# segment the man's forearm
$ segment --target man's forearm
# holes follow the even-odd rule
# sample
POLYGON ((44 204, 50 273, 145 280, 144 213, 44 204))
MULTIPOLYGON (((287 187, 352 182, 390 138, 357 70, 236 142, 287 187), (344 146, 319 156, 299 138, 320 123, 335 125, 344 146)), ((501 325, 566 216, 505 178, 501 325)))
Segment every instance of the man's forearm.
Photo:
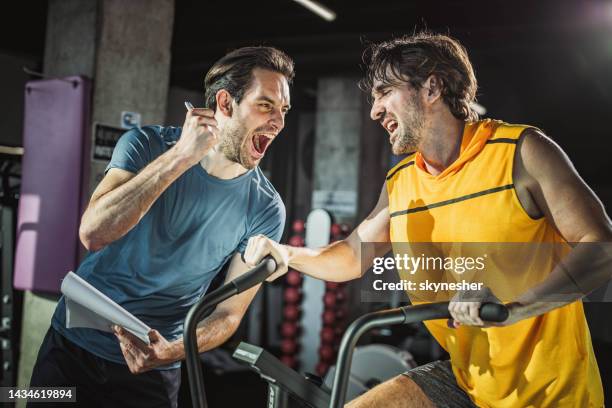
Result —
POLYGON ((610 281, 612 270, 612 242, 583 242, 577 244, 570 252, 553 270, 547 279, 536 286, 528 290, 511 303, 516 314, 522 319, 536 316, 578 300, 610 281))
MULTIPOLYGON (((221 345, 231 337, 236 330, 241 320, 224 312, 213 312, 210 316, 205 319, 199 324, 196 333, 199 354, 215 348, 221 345)), ((185 359, 185 352, 183 338, 170 343, 169 360, 174 361, 185 359)))
POLYGON ((355 279, 361 277, 364 272, 361 260, 361 250, 351 246, 347 239, 333 243, 327 246, 315 249, 299 247, 287 247, 289 251, 289 267, 315 278, 327 281, 341 282, 355 279))
POLYGON ((97 250, 120 238, 133 228, 150 208, 155 201, 168 187, 174 181, 192 165, 189 161, 178 156, 172 148, 149 164, 135 176, 119 187, 103 195, 90 205, 83 216, 80 234, 89 242, 88 249, 97 250))

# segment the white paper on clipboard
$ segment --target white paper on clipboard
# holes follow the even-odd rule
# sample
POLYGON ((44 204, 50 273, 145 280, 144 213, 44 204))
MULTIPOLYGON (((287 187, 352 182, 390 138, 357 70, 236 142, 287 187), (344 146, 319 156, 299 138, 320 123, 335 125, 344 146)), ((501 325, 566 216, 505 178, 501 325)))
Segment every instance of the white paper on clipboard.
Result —
POLYGON ((150 342, 148 334, 152 329, 115 302, 73 272, 68 272, 61 285, 61 291, 66 301, 66 328, 91 328, 112 333, 111 324, 119 325, 148 345, 150 342))

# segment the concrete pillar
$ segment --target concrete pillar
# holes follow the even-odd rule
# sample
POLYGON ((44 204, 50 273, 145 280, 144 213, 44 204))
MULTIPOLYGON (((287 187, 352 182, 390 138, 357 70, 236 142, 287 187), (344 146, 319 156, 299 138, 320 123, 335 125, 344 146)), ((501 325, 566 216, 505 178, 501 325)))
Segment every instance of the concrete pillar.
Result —
POLYGON ((127 3, 123 0, 101 0, 98 23, 100 27, 96 56, 96 70, 94 76, 93 120, 110 124, 119 124, 121 110, 134 111, 141 113, 143 124, 162 124, 165 118, 170 69, 172 31, 174 15, 174 0, 131 0, 127 3))
POLYGON ((357 211, 357 202, 359 167, 359 154, 361 127, 364 119, 362 113, 362 93, 357 86, 357 78, 320 78, 318 84, 316 122, 316 139, 315 143, 313 208, 324 208, 332 213, 336 221, 347 222, 354 224, 357 211))
POLYGON ((298 121, 294 154, 297 165, 296 165, 294 178, 297 188, 294 188, 292 208, 294 216, 293 219, 298 219, 306 220, 308 214, 311 208, 311 201, 313 185, 313 172, 314 154, 315 132, 315 116, 314 112, 301 112, 298 117, 298 121))
MULTIPOLYGON (((143 124, 162 124, 165 120, 170 67, 172 29, 174 17, 174 0, 132 0, 128 2, 121 0, 49 0, 44 65, 44 74, 51 76, 83 75, 93 79, 93 94, 92 121, 115 126, 119 126, 121 111, 133 111, 141 114, 143 124)), ((24 296, 23 324, 18 381, 19 386, 27 386, 38 349, 49 324, 57 299, 29 292, 24 296)), ((92 163, 90 192, 95 186, 95 174, 102 173, 105 163, 92 163)))
MULTIPOLYGON (((331 213, 335 222, 346 222, 353 226, 356 220, 358 199, 359 154, 362 120, 362 97, 355 78, 339 78, 332 77, 318 79, 313 170, 313 182, 312 209, 324 209, 331 213)), ((303 308, 301 321, 304 328, 301 341, 300 366, 304 372, 315 372, 320 344, 319 332, 322 326, 323 298, 325 291, 325 282, 304 275, 302 287, 304 294, 303 308)), ((324 230, 321 225, 311 225, 315 217, 308 217, 306 245, 315 247, 327 244, 329 240, 329 231, 320 231, 324 236, 315 236, 312 232, 320 228, 324 230)))
MULTIPOLYGON (((345 222, 354 228, 370 213, 376 203, 385 179, 390 151, 388 138, 380 125, 369 118, 370 105, 367 101, 367 95, 358 88, 358 78, 323 78, 318 81, 314 165, 314 186, 312 208, 323 208, 332 213, 336 222, 345 222)), ((311 315, 320 320, 322 299, 325 289, 322 282, 305 277, 303 287, 309 300, 304 304, 304 316, 311 315)), ((361 281, 357 280, 348 284, 346 288, 348 296, 347 305, 351 305, 348 311, 347 323, 369 310, 369 305, 361 302, 361 281)), ((318 338, 313 336, 306 348, 318 348, 318 338)), ((316 361, 302 362, 302 368, 310 368, 316 361)))
POLYGON ((371 105, 367 100, 367 95, 357 87, 358 78, 324 78, 319 80, 318 87, 316 122, 316 135, 314 165, 314 189, 319 198, 313 198, 313 203, 332 212, 338 220, 348 222, 353 226, 363 220, 373 209, 377 201, 384 183, 386 174, 390 167, 391 150, 387 133, 378 123, 369 119, 371 105), (321 200, 326 194, 328 199, 321 200))

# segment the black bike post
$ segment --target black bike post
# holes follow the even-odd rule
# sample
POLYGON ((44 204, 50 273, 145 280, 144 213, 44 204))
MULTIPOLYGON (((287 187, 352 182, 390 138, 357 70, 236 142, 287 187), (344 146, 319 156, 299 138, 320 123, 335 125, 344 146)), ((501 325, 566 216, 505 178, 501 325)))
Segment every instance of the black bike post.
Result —
MULTIPOLYGON (((358 318, 349 326, 344 334, 340 345, 329 408, 342 408, 344 405, 352 361, 353 351, 360 337, 369 330, 380 327, 398 324, 407 324, 425 320, 444 319, 451 318, 448 310, 449 302, 434 303, 403 307, 366 314, 358 318)), ((483 320, 493 322, 502 322, 508 318, 508 311, 504 305, 491 303, 486 303, 481 306, 479 314, 483 320)))
POLYGON ((277 266, 275 260, 270 256, 266 256, 258 266, 212 292, 206 295, 197 303, 192 306, 188 313, 184 324, 183 337, 186 363, 193 406, 199 408, 206 408, 207 406, 205 393, 203 383, 203 374, 201 365, 199 359, 199 355, 196 332, 198 323, 220 303, 227 299, 261 283, 268 277, 275 272, 277 266))

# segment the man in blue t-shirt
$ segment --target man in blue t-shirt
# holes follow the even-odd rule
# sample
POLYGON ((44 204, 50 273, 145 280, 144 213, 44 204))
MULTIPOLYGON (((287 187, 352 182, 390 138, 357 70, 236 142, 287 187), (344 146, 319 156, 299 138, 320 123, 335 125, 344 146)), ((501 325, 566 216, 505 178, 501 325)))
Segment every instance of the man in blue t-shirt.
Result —
MULTIPOLYGON (((280 197, 258 167, 266 149, 284 127, 284 118, 290 106, 289 85, 293 77, 293 62, 286 54, 272 47, 245 47, 232 52, 214 64, 205 77, 205 109, 189 108, 183 128, 152 126, 131 129, 119 140, 103 179, 93 194, 80 226, 80 240, 90 252, 76 273, 155 330, 150 333, 151 345, 146 345, 118 326, 112 333, 82 328, 66 328, 66 303, 61 297, 32 373, 31 386, 76 386, 77 402, 83 406, 176 406, 180 379, 180 360, 185 357, 181 334, 186 313, 205 291, 216 274, 229 261, 228 281, 249 270, 240 258, 250 237, 261 234, 278 241, 284 227, 285 209, 280 197)), ((230 337, 236 329, 258 288, 253 288, 222 303, 200 325, 196 333, 200 352, 217 347, 230 337)))

